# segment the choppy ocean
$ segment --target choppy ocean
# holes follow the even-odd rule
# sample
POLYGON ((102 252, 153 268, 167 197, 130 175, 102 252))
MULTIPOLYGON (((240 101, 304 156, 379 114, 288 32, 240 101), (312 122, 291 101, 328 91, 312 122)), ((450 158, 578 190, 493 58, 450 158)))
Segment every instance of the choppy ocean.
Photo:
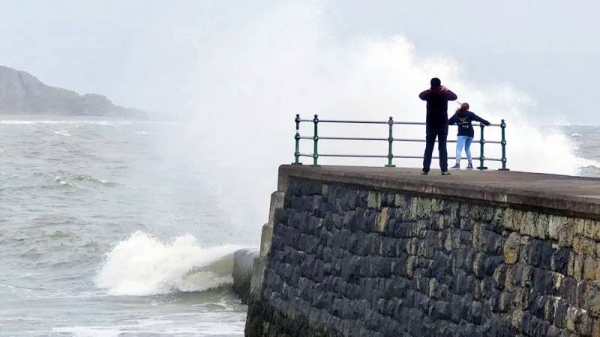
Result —
MULTIPOLYGON (((214 200, 223 198, 223 190, 213 184, 203 165, 202 153, 191 151, 184 155, 167 140, 180 133, 183 126, 176 123, 135 122, 91 120, 0 120, 0 336, 243 336, 246 309, 229 290, 232 252, 240 248, 258 246, 260 223, 250 224, 232 220, 230 212, 214 200), (201 159, 188 162, 180 159, 187 156, 201 159)), ((563 127, 563 132, 575 145, 576 156, 583 159, 578 172, 582 175, 600 177, 600 167, 593 165, 600 160, 600 127, 571 127, 563 127)))
POLYGON ((204 170, 176 160, 167 140, 180 131, 180 125, 172 123, 123 122, 92 120, 0 121, 0 336, 134 336, 184 335, 197 336, 242 336, 246 309, 229 290, 232 252, 242 247, 259 245, 248 233, 247 224, 236 224, 216 202, 218 190, 207 181, 204 170))

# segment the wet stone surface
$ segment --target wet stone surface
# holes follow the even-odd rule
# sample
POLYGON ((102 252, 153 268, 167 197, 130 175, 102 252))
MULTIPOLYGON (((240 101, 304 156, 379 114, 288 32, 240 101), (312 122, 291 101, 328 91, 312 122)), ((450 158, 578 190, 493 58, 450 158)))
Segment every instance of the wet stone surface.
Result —
POLYGON ((272 244, 260 298, 250 304, 246 332, 248 336, 572 336, 600 336, 600 225, 597 221, 543 214, 529 211, 456 200, 419 197, 392 191, 379 192, 341 184, 328 184, 308 179, 290 179, 283 209, 276 213, 272 244))

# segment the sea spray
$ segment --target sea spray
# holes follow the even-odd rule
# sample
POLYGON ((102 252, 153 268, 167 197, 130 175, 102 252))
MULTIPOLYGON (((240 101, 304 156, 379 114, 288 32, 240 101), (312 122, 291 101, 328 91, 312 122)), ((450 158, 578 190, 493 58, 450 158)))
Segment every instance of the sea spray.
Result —
POLYGON ((143 232, 137 231, 128 239, 117 244, 112 251, 107 254, 106 259, 96 278, 97 287, 107 290, 109 295, 150 295, 163 294, 180 291, 185 292, 203 291, 231 282, 232 260, 232 254, 242 247, 230 245, 207 248, 203 248, 198 245, 195 237, 189 234, 175 239, 170 243, 162 242, 143 232))
MULTIPOLYGON (((327 10, 327 2, 313 1, 308 3, 288 2, 277 3, 253 20, 244 21, 210 42, 211 53, 200 55, 198 61, 198 113, 181 137, 182 148, 194 148, 203 157, 198 157, 198 166, 205 167, 208 160, 210 181, 227 182, 220 192, 224 200, 238 199, 246 201, 240 221, 246 221, 255 228, 265 220, 269 195, 276 187, 277 166, 294 161, 294 115, 311 120, 316 113, 322 119, 369 120, 387 121, 390 115, 397 121, 425 121, 425 103, 419 100, 418 94, 429 86, 430 78, 437 76, 465 102, 469 102, 474 112, 496 124, 505 118, 507 125, 507 166, 514 170, 574 175, 578 173, 578 162, 570 139, 557 128, 542 127, 553 121, 535 119, 530 112, 536 108, 536 101, 510 84, 497 82, 493 77, 484 84, 469 81, 468 66, 450 56, 429 56, 417 53, 418 45, 402 34, 340 37, 324 14, 327 10)), ((350 154, 387 155, 387 142, 352 142, 321 140, 318 152, 326 154, 350 154)), ((330 124, 319 124, 319 136, 337 136, 387 138, 387 126, 342 126, 330 124)), ((368 165, 383 166, 386 159, 321 158, 320 164, 368 165)), ((420 126, 399 127, 394 128, 394 138, 425 139, 425 128, 420 126)), ((394 143, 394 155, 423 156, 423 143, 394 143)), ((501 150, 499 144, 486 144, 485 155, 489 158, 501 158, 501 150)), ((393 164, 403 167, 420 167, 421 159, 395 159, 393 164)), ((486 140, 500 141, 500 128, 486 128, 486 140)), ((312 155, 312 141, 302 139, 300 152, 312 155)), ((313 137, 313 125, 301 124, 300 136, 313 137)), ((486 162, 490 169, 500 168, 500 162, 486 162)), ((456 127, 450 127, 450 139, 456 139, 456 127)), ((473 145, 474 156, 479 155, 479 145, 476 141, 473 145)), ((458 106, 452 103, 449 110, 450 116, 458 106)), ((449 143, 449 154, 454 155, 454 145, 449 143)), ((303 158, 304 164, 312 164, 312 158, 303 158)))

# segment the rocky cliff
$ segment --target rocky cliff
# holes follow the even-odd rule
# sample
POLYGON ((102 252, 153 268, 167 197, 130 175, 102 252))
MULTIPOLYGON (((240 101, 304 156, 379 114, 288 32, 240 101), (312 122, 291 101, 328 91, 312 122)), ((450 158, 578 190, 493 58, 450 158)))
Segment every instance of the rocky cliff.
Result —
POLYGON ((137 118, 146 118, 145 113, 139 110, 121 107, 114 104, 105 96, 94 94, 81 95, 73 91, 46 85, 29 73, 2 66, 0 66, 0 113, 18 115, 54 115, 77 116, 103 116, 137 118))

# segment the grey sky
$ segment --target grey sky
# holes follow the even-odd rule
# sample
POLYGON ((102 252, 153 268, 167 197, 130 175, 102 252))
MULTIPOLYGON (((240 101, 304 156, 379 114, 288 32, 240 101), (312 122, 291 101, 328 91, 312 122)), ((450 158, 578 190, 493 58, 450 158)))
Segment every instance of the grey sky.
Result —
MULTIPOLYGON (((276 1, 198 1, 190 0, 168 1, 131 0, 127 1, 103 0, 34 0, 22 1, 2 0, 0 15, 0 64, 28 71, 47 83, 79 91, 106 94, 118 104, 161 110, 194 111, 198 90, 207 90, 199 82, 203 75, 200 63, 208 55, 216 59, 214 47, 223 36, 231 36, 246 23, 258 17, 276 1)), ((461 65, 471 83, 483 85, 492 82, 509 83, 534 98, 540 104, 533 113, 540 115, 553 114, 568 115, 570 123, 600 123, 595 111, 600 102, 596 86, 600 73, 600 50, 596 16, 600 6, 594 1, 493 1, 470 0, 448 1, 376 1, 339 0, 326 2, 321 17, 337 44, 362 36, 387 36, 403 34, 416 45, 417 54, 450 56, 461 65)), ((228 51, 244 53, 233 45, 228 51)))

